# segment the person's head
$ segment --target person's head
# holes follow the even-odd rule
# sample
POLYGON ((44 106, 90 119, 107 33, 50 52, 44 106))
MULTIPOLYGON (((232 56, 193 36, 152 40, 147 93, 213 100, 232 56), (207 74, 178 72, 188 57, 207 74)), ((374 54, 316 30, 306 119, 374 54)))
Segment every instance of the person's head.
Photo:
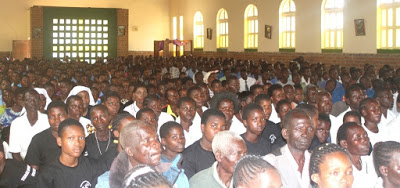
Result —
POLYGON ((258 104, 263 110, 265 117, 266 120, 268 120, 272 112, 272 107, 271 105, 272 103, 268 95, 264 94, 260 94, 256 97, 255 98, 255 104, 258 104))
POLYGON ((157 166, 160 162, 161 156, 161 145, 158 140, 157 134, 157 130, 153 126, 148 123, 140 120, 136 120, 123 127, 120 136, 120 140, 122 148, 126 153, 129 157, 129 160, 132 166, 135 166, 139 164, 145 164, 153 166, 157 166))
POLYGON ((227 90, 234 93, 238 93, 240 90, 240 86, 239 79, 235 76, 232 75, 226 78, 226 90, 227 90))
POLYGON ((329 93, 325 91, 322 91, 317 94, 316 100, 317 106, 316 104, 319 113, 329 115, 331 111, 333 103, 332 104, 332 99, 330 93, 329 93))
POLYGON ((375 169, 377 175, 383 179, 383 183, 389 187, 400 187, 400 181, 398 169, 400 165, 400 143, 393 141, 388 141, 384 142, 379 142, 374 145, 373 154, 372 152, 373 157, 373 161, 375 169))
POLYGON ((182 153, 185 148, 185 142, 186 142, 182 126, 178 123, 173 121, 169 121, 161 125, 160 132, 161 143, 165 150, 171 153, 178 154, 178 153, 182 153))
POLYGON ((365 96, 359 84, 353 84, 347 88, 345 92, 346 104, 349 105, 352 110, 354 110, 358 111, 360 106, 360 101, 364 99, 365 97, 365 96))
POLYGON ((379 102, 374 99, 370 98, 364 98, 360 103, 360 113, 364 118, 366 123, 368 123, 366 122, 378 124, 380 122, 381 118, 381 114, 382 114, 379 102))
POLYGON ((318 117, 319 113, 317 109, 312 105, 308 104, 300 104, 296 106, 297 109, 301 109, 305 111, 303 112, 306 112, 311 119, 312 126, 314 127, 314 130, 318 124, 318 117))
POLYGON ((153 110, 156 114, 157 118, 159 117, 162 111, 161 101, 160 100, 157 96, 158 95, 149 95, 144 99, 143 104, 144 105, 142 106, 147 107, 153 110))
POLYGON ((111 91, 106 91, 102 98, 102 104, 105 105, 110 115, 110 118, 113 119, 119 111, 120 109, 120 97, 117 92, 111 91))
POLYGON ((109 113, 107 109, 104 105, 100 104, 98 104, 91 108, 90 113, 90 119, 93 125, 96 129, 97 130, 103 130, 108 129, 109 124, 110 122, 110 118, 109 113))
POLYGON ((325 88, 326 91, 332 94, 336 87, 337 80, 333 79, 329 79, 326 83, 325 88))
POLYGON ((39 110, 40 102, 40 97, 38 93, 38 92, 33 89, 27 89, 24 95, 24 106, 27 111, 37 111, 39 110))
POLYGON ((134 88, 132 95, 132 100, 138 103, 143 103, 143 101, 147 95, 147 90, 146 85, 142 84, 137 84, 134 88))
POLYGON ((307 85, 304 91, 305 98, 307 103, 311 104, 315 104, 316 102, 316 95, 318 91, 316 86, 312 84, 308 84, 310 85, 307 85))
POLYGON ((225 90, 225 89, 222 85, 221 81, 217 79, 215 80, 213 80, 211 84, 211 88, 210 89, 214 92, 212 93, 216 94, 220 92, 225 90))
POLYGON ((190 122, 192 122, 196 114, 196 103, 192 98, 188 97, 183 97, 178 100, 178 105, 177 103, 178 109, 178 116, 180 117, 181 121, 190 122))
POLYGON ((67 119, 67 105, 63 102, 58 100, 56 101, 52 101, 49 105, 47 109, 47 114, 50 127, 52 131, 58 133, 58 130, 60 123, 66 119, 67 119))
POLYGON ((152 109, 146 107, 139 110, 136 115, 136 118, 139 120, 145 121, 156 128, 157 130, 158 126, 158 118, 156 114, 152 109))
POLYGON ((233 119, 234 114, 238 112, 240 109, 240 105, 239 101, 234 93, 227 91, 225 92, 223 92, 219 93, 212 98, 210 102, 210 104, 211 108, 218 109, 223 112, 226 118, 226 121, 229 122, 233 119))
POLYGON ((203 134, 202 140, 203 139, 209 143, 213 143, 212 142, 216 134, 226 129, 226 125, 225 116, 220 110, 211 108, 204 112, 201 118, 201 130, 203 134))
POLYGON ((302 152, 306 151, 309 147, 314 136, 314 132, 315 132, 311 119, 307 113, 303 110, 297 108, 288 112, 285 117, 282 123, 281 121, 282 127, 282 135, 286 140, 289 148, 297 151, 302 152))
POLYGON ((281 100, 281 102, 280 100, 276 106, 276 109, 275 109, 281 121, 282 122, 286 114, 291 110, 292 110, 292 108, 291 103, 287 100, 281 100))
POLYGON ((268 94, 271 98, 272 103, 273 103, 275 107, 279 101, 285 99, 286 99, 286 97, 283 89, 281 85, 279 84, 275 84, 270 87, 269 86, 268 93, 268 94))
POLYGON ((324 143, 327 139, 330 134, 331 122, 329 116, 330 115, 323 114, 319 114, 319 121, 317 127, 316 126, 315 137, 316 135, 320 143, 324 143))
POLYGON ((141 164, 132 168, 130 172, 125 176, 123 183, 123 188, 172 188, 172 187, 166 178, 158 172, 157 171, 154 167, 147 165, 141 164))
POLYGON ((247 151, 247 148, 245 143, 243 139, 237 134, 233 132, 229 131, 222 131, 217 134, 214 138, 212 142, 212 150, 216 159, 218 163, 217 167, 226 173, 231 174, 233 174, 235 165, 242 157, 246 155, 247 151))
POLYGON ((359 125, 361 125, 361 116, 359 112, 355 111, 350 111, 346 113, 343 117, 343 123, 349 122, 353 122, 359 125))
POLYGON ((344 149, 340 146, 336 144, 327 143, 315 148, 311 156, 310 161, 309 171, 311 182, 312 187, 331 188, 340 187, 351 188, 354 179, 352 171, 353 173, 352 163, 349 156, 344 149))
POLYGON ((283 88, 285 95, 287 100, 291 102, 294 102, 295 93, 295 89, 293 85, 287 84, 289 85, 285 85, 283 88))
POLYGON ((173 88, 170 88, 165 91, 165 96, 167 104, 173 105, 177 105, 179 99, 179 95, 177 90, 173 88))
POLYGON ((293 103, 294 101, 297 105, 298 104, 302 102, 304 97, 303 88, 301 86, 297 86, 296 84, 295 88, 295 92, 294 99, 293 103))
POLYGON ((244 126, 246 127, 247 131, 248 132, 253 135, 260 136, 266 125, 266 123, 265 116, 262 108, 258 105, 254 103, 251 103, 244 108, 242 116, 244 126))
POLYGON ((112 129, 114 137, 118 139, 120 136, 121 131, 125 125, 126 125, 134 121, 135 119, 136 118, 129 113, 124 111, 119 113, 115 116, 115 117, 112 123, 112 129))
POLYGON ((374 98, 379 102, 382 109, 390 109, 392 108, 394 104, 394 100, 392 92, 388 89, 382 89, 384 88, 375 90, 374 98))
POLYGON ((73 84, 72 81, 71 81, 67 79, 62 79, 64 80, 61 80, 59 85, 59 89, 62 95, 63 95, 67 96, 72 89, 73 84))
POLYGON ((362 126, 360 126, 353 122, 347 122, 340 126, 340 127, 337 134, 337 143, 348 151, 349 154, 353 156, 361 156, 368 155, 370 150, 370 141, 367 133, 362 126))
POLYGON ((65 119, 64 121, 60 122, 58 130, 57 144, 61 147, 61 153, 62 157, 64 155, 69 157, 70 158, 76 158, 80 157, 85 147, 85 135, 83 126, 79 122, 79 121, 74 119, 68 118, 70 119, 65 119))
POLYGON ((258 84, 255 84, 250 87, 250 92, 252 92, 254 96, 255 97, 259 96, 258 95, 263 93, 263 86, 258 84))
MULTIPOLYGON (((12 95, 11 90, 9 90, 9 94, 10 96, 8 97, 12 98, 15 97, 14 101, 14 105, 17 106, 21 107, 24 106, 24 99, 23 101, 24 97, 25 89, 23 88, 17 88, 14 93, 14 95, 12 95)), ((3 97, 4 95, 4 93, 5 89, 3 92, 3 97)), ((6 103, 7 105, 7 102, 6 103)))
POLYGON ((244 91, 239 93, 238 94, 238 100, 239 100, 241 105, 241 109, 243 109, 249 104, 253 102, 254 98, 254 96, 252 92, 248 91, 244 91))
POLYGON ((75 118, 73 119, 79 120, 80 116, 81 118, 83 114, 83 102, 81 98, 79 96, 75 95, 72 95, 67 98, 66 103, 68 111, 68 116, 71 118, 75 118))
POLYGON ((205 103, 206 101, 205 96, 200 87, 196 86, 192 86, 194 87, 190 87, 187 92, 187 96, 191 98, 196 102, 196 106, 197 108, 201 108, 205 103))
POLYGON ((249 187, 254 188, 262 188, 266 187, 271 188, 278 188, 282 187, 282 183, 280 175, 276 168, 274 167, 265 160, 259 156, 250 155, 246 155, 239 160, 236 165, 234 171, 232 178, 233 188, 245 188, 249 187))

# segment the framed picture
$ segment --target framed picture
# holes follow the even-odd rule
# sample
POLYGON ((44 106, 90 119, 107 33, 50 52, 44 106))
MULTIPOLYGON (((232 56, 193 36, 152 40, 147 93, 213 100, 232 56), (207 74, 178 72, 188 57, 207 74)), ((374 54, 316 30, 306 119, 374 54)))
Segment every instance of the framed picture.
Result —
POLYGON ((212 29, 211 28, 207 28, 207 39, 212 40, 212 29))
POLYGON ((356 19, 354 20, 355 28, 355 35, 358 36, 364 36, 366 35, 365 28, 365 24, 364 19, 356 19))
POLYGON ((118 26, 118 30, 117 35, 120 36, 125 36, 125 32, 126 26, 118 26))
POLYGON ((41 32, 41 28, 35 27, 37 28, 33 28, 33 38, 40 38, 41 32))
POLYGON ((269 39, 271 39, 272 31, 272 26, 268 25, 265 25, 265 37, 269 39))

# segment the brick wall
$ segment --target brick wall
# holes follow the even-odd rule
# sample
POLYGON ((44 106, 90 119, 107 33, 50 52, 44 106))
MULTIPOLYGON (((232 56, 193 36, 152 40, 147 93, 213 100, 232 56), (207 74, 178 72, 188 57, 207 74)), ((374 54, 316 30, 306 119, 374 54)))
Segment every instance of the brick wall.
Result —
POLYGON ((126 56, 128 55, 128 51, 129 45, 128 47, 129 35, 129 10, 127 9, 117 9, 117 26, 125 26, 125 35, 117 36, 117 56, 126 56))
POLYGON ((34 58, 41 58, 43 55, 43 7, 35 6, 30 8, 30 20, 31 26, 30 30, 31 44, 31 57, 34 58), (35 28, 40 29, 40 33, 37 38, 35 37, 34 32, 35 28))

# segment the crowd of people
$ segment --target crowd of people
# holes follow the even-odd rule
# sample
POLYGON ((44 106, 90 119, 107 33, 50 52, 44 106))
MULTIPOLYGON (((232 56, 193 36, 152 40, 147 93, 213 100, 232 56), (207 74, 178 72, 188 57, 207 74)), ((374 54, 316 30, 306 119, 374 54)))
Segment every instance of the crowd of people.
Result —
POLYGON ((1 132, 0 157, 0 187, 58 187, 166 188, 170 187, 187 188, 219 187, 223 188, 268 187, 306 188, 311 187, 361 187, 382 188, 400 187, 399 175, 400 159, 400 95, 400 70, 386 65, 379 67, 367 64, 362 68, 310 63, 301 56, 289 62, 275 62, 214 58, 198 58, 187 56, 166 58, 158 57, 130 56, 93 64, 72 61, 26 59, 22 61, 0 60, 0 120, 1 132))

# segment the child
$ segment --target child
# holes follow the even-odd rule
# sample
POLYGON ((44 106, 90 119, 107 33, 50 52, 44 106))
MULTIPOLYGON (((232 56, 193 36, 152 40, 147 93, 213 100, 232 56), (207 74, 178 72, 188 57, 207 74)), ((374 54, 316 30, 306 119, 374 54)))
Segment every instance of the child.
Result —
POLYGON ((315 134, 316 137, 321 144, 326 143, 327 143, 328 136, 330 135, 330 131, 331 123, 329 116, 325 114, 319 114, 319 122, 317 125, 316 131, 315 134))
POLYGON ((81 156, 85 146, 85 135, 83 127, 77 120, 71 119, 67 119, 60 123, 58 131, 57 143, 61 148, 61 155, 54 161, 39 175, 39 179, 37 183, 37 187, 57 187, 61 188, 66 187, 90 187, 96 185, 96 178, 110 168, 111 164, 117 153, 118 152, 109 152, 117 150, 109 150, 97 160, 91 160, 85 157, 81 156))
POLYGON ((161 163, 171 163, 170 169, 162 174, 168 179, 172 186, 175 184, 179 187, 189 187, 189 183, 187 178, 183 171, 180 167, 182 159, 182 153, 185 147, 185 139, 182 126, 175 122, 171 121, 166 123, 161 126, 160 131, 161 143, 164 148, 162 152, 161 159, 161 163))
POLYGON ((145 121, 151 125, 157 130, 158 130, 158 118, 156 114, 152 109, 146 107, 141 109, 137 112, 136 117, 138 120, 142 120, 145 121))

